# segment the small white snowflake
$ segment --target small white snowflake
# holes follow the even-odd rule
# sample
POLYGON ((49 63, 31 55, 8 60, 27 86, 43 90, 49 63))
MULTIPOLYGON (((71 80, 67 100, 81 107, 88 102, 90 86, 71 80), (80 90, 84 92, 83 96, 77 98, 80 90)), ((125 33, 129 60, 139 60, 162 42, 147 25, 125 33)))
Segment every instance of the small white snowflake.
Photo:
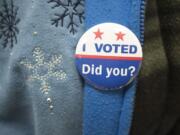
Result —
POLYGON ((52 55, 50 60, 48 61, 45 60, 45 56, 43 51, 42 51, 40 47, 36 47, 33 51, 32 56, 33 54, 34 60, 36 62, 32 63, 26 59, 21 60, 20 63, 21 64, 25 66, 31 73, 28 78, 28 80, 33 81, 37 80, 40 81, 40 89, 42 92, 42 93, 46 95, 48 104, 49 104, 49 108, 52 109, 53 107, 51 98, 48 96, 51 89, 51 85, 49 83, 49 79, 54 78, 58 80, 64 80, 67 78, 67 74, 62 70, 55 70, 62 62, 62 55, 52 55))

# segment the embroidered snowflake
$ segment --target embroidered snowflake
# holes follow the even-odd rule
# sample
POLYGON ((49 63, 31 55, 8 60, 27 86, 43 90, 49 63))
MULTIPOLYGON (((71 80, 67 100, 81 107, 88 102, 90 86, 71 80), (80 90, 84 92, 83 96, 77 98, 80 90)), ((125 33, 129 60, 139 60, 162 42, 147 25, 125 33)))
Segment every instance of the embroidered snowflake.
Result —
POLYGON ((56 16, 50 21, 52 21, 52 25, 55 25, 57 28, 59 24, 59 22, 62 27, 65 25, 67 25, 66 27, 69 29, 70 33, 74 34, 77 32, 77 28, 78 28, 80 23, 81 25, 85 18, 84 15, 84 0, 74 0, 74 3, 73 0, 49 0, 48 3, 54 3, 53 7, 51 8, 60 8, 62 9, 61 12, 53 14, 56 16), (64 24, 64 23, 66 19, 67 24, 64 24))
POLYGON ((57 66, 59 66, 62 62, 62 55, 52 55, 50 61, 47 62, 45 59, 44 52, 40 49, 42 48, 36 47, 33 51, 33 55, 35 63, 32 63, 27 60, 28 59, 22 59, 24 60, 20 61, 20 64, 24 65, 27 69, 29 69, 31 73, 28 79, 28 80, 33 81, 37 80, 38 81, 40 82, 40 89, 45 96, 46 94, 47 101, 51 110, 53 109, 52 100, 49 96, 49 93, 51 89, 51 86, 49 82, 50 79, 54 78, 58 80, 65 80, 67 76, 65 72, 62 70, 56 70, 57 66))
POLYGON ((19 33, 19 29, 18 29, 17 25, 20 21, 20 20, 17 16, 18 8, 14 6, 13 0, 10 1, 10 4, 7 4, 6 0, 3 0, 2 9, 0 12, 0 39, 4 40, 3 41, 2 45, 3 45, 4 49, 9 44, 11 48, 14 46, 14 43, 17 43, 17 34, 19 33))

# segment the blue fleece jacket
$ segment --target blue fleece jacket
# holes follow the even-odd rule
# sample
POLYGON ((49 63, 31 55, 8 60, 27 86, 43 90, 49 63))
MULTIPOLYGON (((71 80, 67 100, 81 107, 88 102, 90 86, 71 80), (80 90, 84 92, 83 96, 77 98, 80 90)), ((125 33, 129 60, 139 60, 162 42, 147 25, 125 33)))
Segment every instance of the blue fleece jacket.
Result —
MULTIPOLYGON (((130 130, 133 112, 134 101, 136 90, 136 82, 134 82, 127 88, 122 89, 115 91, 100 91, 86 84, 84 88, 84 113, 83 117, 84 121, 83 126, 83 134, 86 135, 128 135, 130 130)), ((118 23, 124 25, 133 31, 137 36, 140 40, 140 12, 141 0, 133 0, 135 1, 129 0, 105 0, 101 1, 97 0, 86 0, 86 6, 85 10, 86 16, 85 26, 87 29, 99 23, 110 22, 118 23)))

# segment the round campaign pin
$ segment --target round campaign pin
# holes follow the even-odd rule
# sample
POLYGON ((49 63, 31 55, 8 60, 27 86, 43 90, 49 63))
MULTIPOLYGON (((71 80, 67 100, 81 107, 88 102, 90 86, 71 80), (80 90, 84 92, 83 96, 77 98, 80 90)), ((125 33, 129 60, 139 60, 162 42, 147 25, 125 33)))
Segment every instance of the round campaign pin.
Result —
POLYGON ((75 54, 76 60, 76 65, 78 70, 80 74, 85 80, 88 84, 98 89, 103 90, 113 90, 122 88, 126 86, 132 82, 138 74, 141 66, 142 58, 142 48, 140 42, 136 36, 131 30, 124 26, 119 24, 113 23, 103 23, 94 26, 85 32, 79 41, 77 45, 75 54))

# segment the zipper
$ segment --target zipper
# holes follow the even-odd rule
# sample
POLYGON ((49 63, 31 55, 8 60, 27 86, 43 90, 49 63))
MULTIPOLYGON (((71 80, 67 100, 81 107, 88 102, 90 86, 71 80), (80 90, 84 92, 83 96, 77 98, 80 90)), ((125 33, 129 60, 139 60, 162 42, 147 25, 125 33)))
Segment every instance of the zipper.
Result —
POLYGON ((145 12, 147 0, 141 0, 140 11, 140 40, 142 47, 144 44, 144 28, 145 16, 145 12))
MULTIPOLYGON (((145 27, 144 29, 145 25, 144 22, 145 24, 145 12, 147 1, 148 0, 141 0, 140 9, 140 39, 139 39, 141 43, 142 47, 144 44, 144 37, 145 27)), ((134 82, 135 88, 137 91, 138 83, 138 79, 139 78, 135 79, 135 84, 134 82)), ((135 100, 133 103, 134 103, 133 107, 134 107, 132 114, 132 118, 134 114, 134 112, 133 114, 135 107, 135 100)), ((129 134, 130 132, 130 130, 132 126, 132 122, 129 130, 129 134)), ((133 98, 134 98, 134 101, 136 98, 136 93, 133 98)))

